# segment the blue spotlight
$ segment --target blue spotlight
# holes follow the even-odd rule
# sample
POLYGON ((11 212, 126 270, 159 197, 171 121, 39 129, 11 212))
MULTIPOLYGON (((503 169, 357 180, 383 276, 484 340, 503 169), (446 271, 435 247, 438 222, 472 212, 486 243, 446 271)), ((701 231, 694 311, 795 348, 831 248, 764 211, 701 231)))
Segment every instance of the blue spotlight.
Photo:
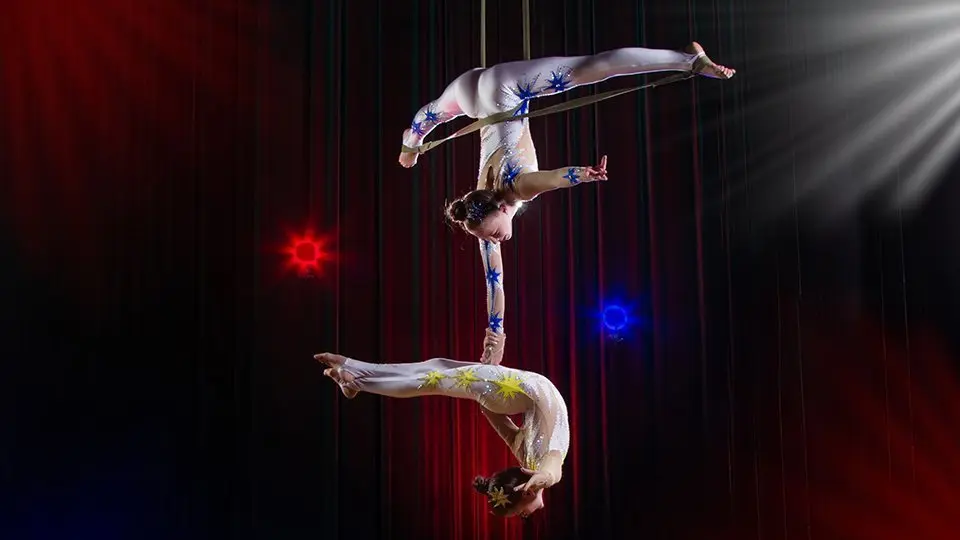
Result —
POLYGON ((622 306, 614 304, 605 307, 602 313, 602 317, 603 323, 607 330, 615 334, 619 333, 626 328, 629 321, 629 317, 627 311, 622 306))

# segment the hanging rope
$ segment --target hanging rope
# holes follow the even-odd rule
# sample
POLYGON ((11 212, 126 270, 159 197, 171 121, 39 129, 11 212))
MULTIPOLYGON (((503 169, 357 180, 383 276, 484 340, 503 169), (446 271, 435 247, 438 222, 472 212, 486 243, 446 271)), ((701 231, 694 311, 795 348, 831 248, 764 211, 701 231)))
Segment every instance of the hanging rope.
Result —
POLYGON ((402 146, 402 153, 418 153, 422 154, 448 141, 476 131, 485 126, 504 122, 538 117, 574 109, 640 90, 653 88, 691 78, 696 75, 691 72, 684 72, 631 88, 608 91, 603 93, 577 98, 542 109, 524 114, 518 114, 521 108, 525 106, 525 102, 520 104, 510 111, 500 112, 478 120, 461 129, 449 136, 435 141, 427 142, 415 147, 402 146))
POLYGON ((531 60, 530 33, 530 17, 529 0, 523 0, 522 5, 523 35, 523 42, 524 56, 525 60, 531 60))
POLYGON ((486 0, 480 0, 480 63, 482 68, 486 68, 486 0))

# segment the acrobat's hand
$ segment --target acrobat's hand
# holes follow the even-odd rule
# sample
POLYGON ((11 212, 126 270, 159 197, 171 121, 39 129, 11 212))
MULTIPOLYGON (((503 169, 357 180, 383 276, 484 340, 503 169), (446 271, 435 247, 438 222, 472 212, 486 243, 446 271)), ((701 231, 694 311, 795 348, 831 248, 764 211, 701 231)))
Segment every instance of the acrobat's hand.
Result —
POLYGON ((505 342, 505 334, 495 332, 487 327, 485 334, 485 338, 483 343, 484 351, 481 357, 481 363, 494 365, 498 365, 502 362, 505 342))
POLYGON ((607 157, 605 154, 601 159, 599 165, 595 167, 584 167, 583 169, 584 179, 588 181, 604 181, 608 180, 606 166, 607 168, 607 157))
POLYGON ((531 475, 530 479, 525 483, 515 487, 514 491, 525 491, 529 493, 535 493, 540 490, 551 487, 555 483, 553 477, 550 473, 543 471, 535 471, 525 468, 521 468, 523 472, 531 475))

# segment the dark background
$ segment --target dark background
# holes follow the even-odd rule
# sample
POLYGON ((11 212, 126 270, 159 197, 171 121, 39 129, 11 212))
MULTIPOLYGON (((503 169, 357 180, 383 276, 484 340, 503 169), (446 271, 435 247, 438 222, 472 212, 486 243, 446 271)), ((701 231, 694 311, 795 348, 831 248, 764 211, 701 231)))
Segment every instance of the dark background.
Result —
MULTIPOLYGON (((870 4, 890 16, 885 27, 850 4, 745 0, 532 2, 532 56, 586 54, 623 46, 680 47, 695 38, 718 60, 740 70, 734 80, 683 82, 531 122, 543 168, 590 164, 609 154, 611 181, 544 195, 517 218, 515 238, 505 246, 507 364, 549 375, 567 399, 574 433, 563 482, 546 495, 547 508, 525 524, 492 518, 468 480, 509 464, 508 453, 471 404, 432 398, 394 402, 367 395, 346 403, 310 356, 325 349, 372 361, 409 362, 436 356, 477 359, 483 330, 483 276, 473 240, 443 224, 442 204, 473 186, 478 154, 475 135, 427 153, 411 171, 396 165, 401 133, 414 112, 461 72, 479 64, 478 1, 86 1, 15 1, 0 21, 0 254, 0 322, 3 330, 0 399, 0 533, 5 538, 871 538, 953 538, 957 480, 955 359, 958 289, 955 161, 948 159, 928 197, 911 206, 892 203, 913 178, 899 168, 869 190, 864 170, 937 111, 938 97, 875 140, 864 127, 945 70, 943 53, 911 60, 913 48, 957 21, 950 14, 914 20, 890 3, 870 4), (298 275, 286 252, 292 239, 309 231, 321 238, 328 256, 310 277, 298 275), (632 322, 618 342, 601 330, 599 311, 614 303, 628 307, 632 322), (907 21, 900 35, 889 20, 907 21)), ((520 2, 488 1, 488 64, 523 58, 520 2)), ((600 90, 631 85, 626 78, 602 83, 600 90)))

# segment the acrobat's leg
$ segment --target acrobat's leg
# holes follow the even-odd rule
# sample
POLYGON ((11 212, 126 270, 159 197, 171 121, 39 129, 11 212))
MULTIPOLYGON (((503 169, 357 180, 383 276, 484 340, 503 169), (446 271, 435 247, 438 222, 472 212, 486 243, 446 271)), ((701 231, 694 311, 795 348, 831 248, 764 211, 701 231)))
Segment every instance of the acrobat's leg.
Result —
POLYGON ((494 365, 462 362, 438 358, 418 363, 378 364, 364 362, 333 354, 316 355, 317 360, 331 366, 329 376, 337 381, 346 394, 351 397, 349 393, 366 392, 396 398, 407 398, 436 395, 477 401, 492 411, 514 415, 530 403, 522 401, 526 398, 524 391, 519 385, 522 381, 522 372, 494 365))
MULTIPOLYGON (((412 148, 420 145, 429 133, 440 124, 450 121, 463 115, 476 118, 477 112, 476 94, 477 88, 477 81, 482 70, 478 68, 463 73, 447 86, 439 98, 433 100, 420 108, 414 116, 409 127, 403 132, 402 141, 404 145, 412 148)), ((405 167, 411 167, 416 164, 418 154, 407 152, 400 154, 399 162, 405 167)))
POLYGON ((438 394, 471 399, 477 397, 464 391, 463 385, 440 385, 441 381, 457 379, 458 371, 480 367, 493 367, 474 363, 469 363, 437 358, 422 362, 412 363, 383 364, 369 363, 338 355, 322 354, 315 356, 319 361, 328 365, 332 371, 328 374, 338 382, 343 389, 377 394, 397 398, 407 398, 438 394))
POLYGON ((671 71, 687 71, 725 78, 731 77, 734 71, 712 63, 698 44, 693 43, 684 51, 632 47, 613 50, 590 56, 552 57, 505 63, 494 66, 482 74, 480 81, 480 94, 482 98, 495 100, 487 104, 501 110, 508 106, 537 97, 562 92, 579 86, 597 83, 613 77, 671 71), (505 96, 510 103, 501 103, 505 96))

